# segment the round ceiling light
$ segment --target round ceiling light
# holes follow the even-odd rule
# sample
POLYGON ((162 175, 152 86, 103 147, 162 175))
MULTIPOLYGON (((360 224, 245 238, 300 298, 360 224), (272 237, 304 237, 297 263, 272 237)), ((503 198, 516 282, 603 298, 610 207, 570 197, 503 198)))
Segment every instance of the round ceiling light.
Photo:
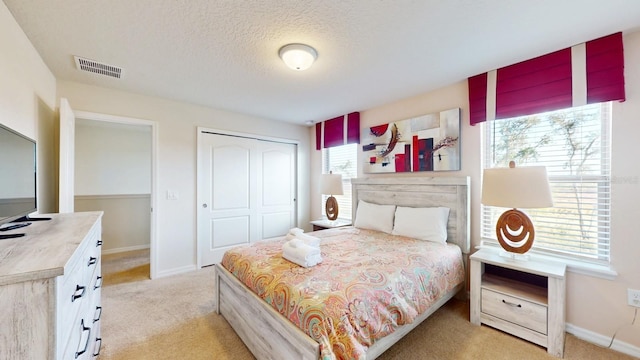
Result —
POLYGON ((305 44, 288 44, 279 49, 279 55, 285 64, 290 68, 297 71, 302 71, 309 68, 317 58, 317 53, 315 49, 305 44))

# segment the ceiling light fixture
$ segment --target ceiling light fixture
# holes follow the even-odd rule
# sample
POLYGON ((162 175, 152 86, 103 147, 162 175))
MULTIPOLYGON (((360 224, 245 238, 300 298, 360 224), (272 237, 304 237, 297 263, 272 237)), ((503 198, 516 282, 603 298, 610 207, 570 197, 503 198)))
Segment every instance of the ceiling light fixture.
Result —
POLYGON ((309 68, 317 58, 317 51, 313 48, 304 44, 288 44, 279 49, 279 55, 285 64, 290 68, 297 71, 302 71, 309 68))

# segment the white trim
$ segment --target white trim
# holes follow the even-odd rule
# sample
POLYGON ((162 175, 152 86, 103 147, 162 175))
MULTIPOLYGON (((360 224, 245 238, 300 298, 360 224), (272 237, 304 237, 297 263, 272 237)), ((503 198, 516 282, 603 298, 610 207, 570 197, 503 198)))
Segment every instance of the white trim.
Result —
POLYGON ((119 253, 133 251, 148 249, 150 248, 150 244, 145 244, 147 245, 140 245, 125 247, 110 249, 101 251, 102 255, 105 255, 119 253))
POLYGON ((571 47, 571 56, 572 78, 572 106, 575 107, 582 106, 587 104, 587 85, 586 62, 586 44, 582 43, 571 47))
POLYGON ((162 271, 157 274, 156 278, 168 277, 169 276, 181 274, 195 271, 198 269, 196 265, 195 264, 193 265, 189 265, 172 269, 162 271))
POLYGON ((197 126, 197 135, 208 133, 221 135, 234 136, 253 139, 270 141, 273 142, 292 144, 299 145, 300 141, 296 140, 276 137, 266 136, 248 133, 239 132, 216 129, 197 126))
POLYGON ((487 83, 486 106, 486 120, 491 121, 496 119, 496 102, 497 74, 497 70, 492 70, 487 73, 487 83))
MULTIPOLYGON (((602 347, 609 348, 609 344, 611 343, 611 336, 605 336, 583 328, 567 323, 566 326, 566 332, 571 334, 580 339, 602 347)), ((635 357, 640 358, 640 348, 625 342, 614 339, 610 349, 635 357)))

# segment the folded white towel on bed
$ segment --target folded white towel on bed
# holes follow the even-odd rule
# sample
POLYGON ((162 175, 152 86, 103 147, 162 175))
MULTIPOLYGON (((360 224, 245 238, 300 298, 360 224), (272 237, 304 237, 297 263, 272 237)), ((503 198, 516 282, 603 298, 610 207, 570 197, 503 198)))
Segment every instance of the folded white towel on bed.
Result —
POLYGON ((320 239, 316 237, 306 234, 302 232, 297 233, 293 233, 289 232, 286 236, 286 240, 298 239, 302 241, 309 246, 318 247, 320 246, 320 239))
POLYGON ((283 251, 283 258, 296 264, 306 268, 307 267, 311 267, 316 265, 322 262, 322 258, 320 254, 311 256, 307 259, 302 258, 298 258, 293 255, 283 251))
POLYGON ((316 265, 322 261, 321 255, 319 247, 310 246, 299 239, 295 238, 283 244, 283 257, 288 260, 293 262, 301 266, 308 267, 316 265))
POLYGON ((296 228, 291 228, 288 233, 294 235, 304 233, 304 230, 300 228, 294 227, 296 228))

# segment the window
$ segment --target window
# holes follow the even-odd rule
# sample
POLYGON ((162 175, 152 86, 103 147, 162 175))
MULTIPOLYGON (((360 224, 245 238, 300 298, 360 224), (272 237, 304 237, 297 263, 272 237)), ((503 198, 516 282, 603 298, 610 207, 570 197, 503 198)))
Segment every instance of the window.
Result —
MULTIPOLYGON (((322 165, 323 173, 329 173, 330 170, 335 174, 342 174, 343 188, 344 195, 336 195, 339 210, 338 217, 342 219, 351 219, 352 215, 352 203, 351 178, 357 177, 357 148, 358 144, 347 144, 349 145, 338 146, 322 149, 322 165)), ((323 194, 322 207, 322 214, 325 214, 325 205, 328 195, 323 194)))
MULTIPOLYGON (((598 263, 608 263, 610 244, 610 144, 611 103, 607 102, 514 118, 485 122, 485 142, 486 146, 484 168, 507 167, 510 160, 514 160, 518 166, 542 165, 547 167, 554 203, 553 208, 537 209, 523 209, 532 219, 536 232, 533 250, 561 255, 598 263)), ((506 209, 482 205, 482 228, 483 241, 496 243, 495 225, 498 218, 506 209)))

